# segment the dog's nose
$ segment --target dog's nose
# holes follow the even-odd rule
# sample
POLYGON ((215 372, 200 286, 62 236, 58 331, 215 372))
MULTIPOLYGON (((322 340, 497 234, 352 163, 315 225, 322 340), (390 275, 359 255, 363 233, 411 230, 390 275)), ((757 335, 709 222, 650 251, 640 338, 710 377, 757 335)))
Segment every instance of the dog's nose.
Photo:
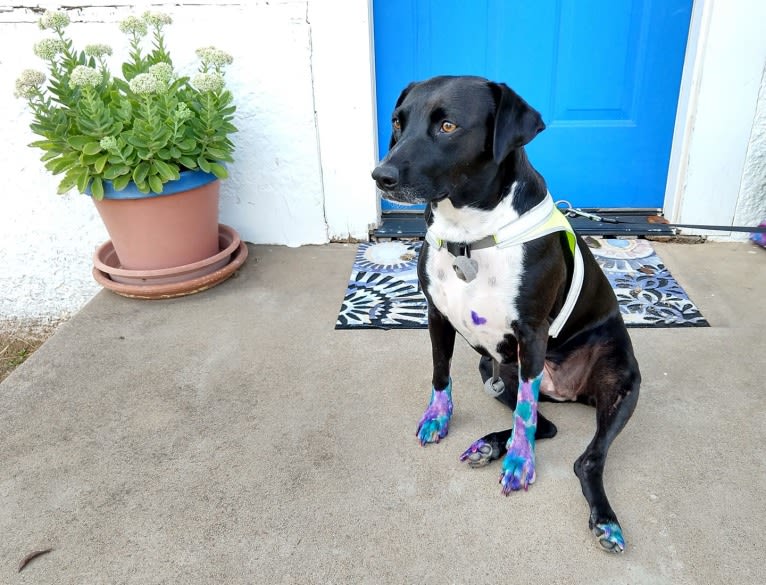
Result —
POLYGON ((386 190, 395 188, 399 181, 399 173, 396 167, 389 165, 380 165, 374 169, 372 173, 372 177, 380 189, 386 190))

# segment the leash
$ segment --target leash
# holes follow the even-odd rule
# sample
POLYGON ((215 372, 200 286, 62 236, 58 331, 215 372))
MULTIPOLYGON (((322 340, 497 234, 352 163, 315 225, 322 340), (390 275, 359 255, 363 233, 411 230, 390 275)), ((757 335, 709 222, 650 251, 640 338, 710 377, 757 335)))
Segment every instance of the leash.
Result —
MULTIPOLYGON (((701 229, 715 231, 739 232, 750 233, 766 233, 766 226, 728 226, 712 225, 690 224, 674 224, 659 216, 649 216, 648 224, 661 224, 667 227, 672 228, 701 229)), ((643 225, 635 222, 620 220, 610 217, 606 217, 584 211, 573 207, 569 201, 565 200, 558 200, 555 205, 566 215, 570 217, 579 216, 594 221, 603 223, 614 224, 643 225)))

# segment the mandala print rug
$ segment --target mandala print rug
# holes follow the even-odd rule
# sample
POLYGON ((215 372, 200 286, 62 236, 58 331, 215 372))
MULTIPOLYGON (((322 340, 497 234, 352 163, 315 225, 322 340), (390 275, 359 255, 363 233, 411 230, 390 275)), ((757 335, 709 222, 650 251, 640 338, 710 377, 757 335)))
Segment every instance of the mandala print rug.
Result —
MULTIPOLYGON (((359 245, 346 293, 336 323, 336 329, 372 329, 427 328, 427 305, 418 283, 416 267, 421 241, 391 241, 378 243, 363 243, 359 245)), ((666 268, 649 241, 637 239, 606 239, 586 238, 588 244, 616 294, 624 321, 630 327, 667 327, 710 326, 699 310, 666 268)))

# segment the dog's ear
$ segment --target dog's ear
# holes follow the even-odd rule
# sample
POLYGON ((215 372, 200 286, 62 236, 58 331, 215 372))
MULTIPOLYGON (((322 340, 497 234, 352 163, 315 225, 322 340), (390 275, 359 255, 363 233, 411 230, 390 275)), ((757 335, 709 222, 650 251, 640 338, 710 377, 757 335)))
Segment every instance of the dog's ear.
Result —
POLYGON ((417 84, 417 82, 410 82, 401 93, 395 104, 395 108, 398 108, 402 103, 409 93, 417 84))
MULTIPOLYGON (((416 82, 411 82, 401 93, 399 97, 396 102, 394 109, 398 108, 403 102, 408 94, 411 90, 416 84, 416 82)), ((393 147, 396 141, 394 137, 394 133, 392 132, 389 144, 389 150, 393 147)))
POLYGON ((539 133, 546 128, 541 115, 505 84, 489 82, 489 86, 495 102, 494 134, 493 143, 493 156, 496 163, 502 162, 511 151, 527 144, 539 133))

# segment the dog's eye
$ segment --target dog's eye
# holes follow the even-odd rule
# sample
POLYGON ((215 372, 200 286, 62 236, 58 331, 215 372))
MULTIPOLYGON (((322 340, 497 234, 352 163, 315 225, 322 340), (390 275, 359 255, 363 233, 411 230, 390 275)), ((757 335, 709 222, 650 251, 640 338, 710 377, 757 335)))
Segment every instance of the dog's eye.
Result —
POLYGON ((457 125, 449 121, 444 121, 441 126, 441 131, 446 133, 450 133, 454 132, 457 128, 457 125))
POLYGON ((392 121, 393 128, 396 130, 400 130, 401 128, 401 124, 399 119, 398 118, 394 118, 392 121))

